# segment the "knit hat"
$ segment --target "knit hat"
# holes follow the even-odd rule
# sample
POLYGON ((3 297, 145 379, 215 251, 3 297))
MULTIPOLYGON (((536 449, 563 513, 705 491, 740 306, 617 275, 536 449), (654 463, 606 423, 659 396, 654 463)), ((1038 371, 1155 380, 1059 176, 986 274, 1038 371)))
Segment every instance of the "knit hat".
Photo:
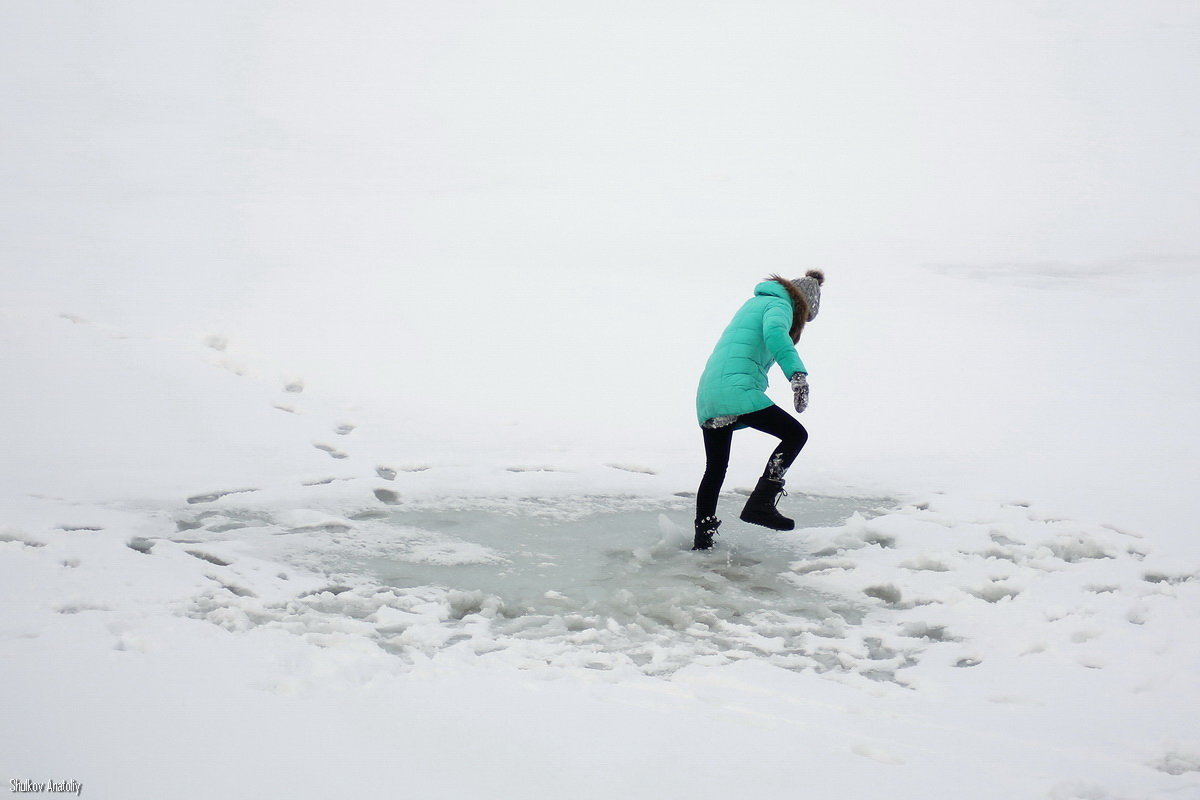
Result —
POLYGON ((806 321, 812 321, 818 313, 820 302, 821 287, 824 280, 823 272, 815 269, 808 271, 804 277, 792 280, 792 284, 797 288, 806 299, 809 311, 806 321))

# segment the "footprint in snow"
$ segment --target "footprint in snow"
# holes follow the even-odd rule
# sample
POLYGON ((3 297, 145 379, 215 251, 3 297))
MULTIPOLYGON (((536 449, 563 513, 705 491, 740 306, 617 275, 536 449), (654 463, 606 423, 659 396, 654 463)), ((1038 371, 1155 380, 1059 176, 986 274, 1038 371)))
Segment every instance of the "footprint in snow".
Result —
POLYGON ((206 503, 213 502, 225 496, 233 494, 246 493, 258 491, 256 488, 244 488, 240 489, 219 491, 196 495, 187 498, 187 503, 191 504, 206 503))
POLYGON ((1194 580, 1198 576, 1191 574, 1170 574, 1160 571, 1148 571, 1143 574, 1143 580, 1149 583, 1176 585, 1185 583, 1194 580))
POLYGON ((813 561, 797 561, 789 565, 792 572, 801 575, 842 570, 846 571, 856 569, 856 563, 848 559, 838 559, 830 558, 813 561))
POLYGON ((284 378, 283 391, 290 393, 300 393, 304 391, 305 385, 303 379, 298 377, 284 378))
POLYGON ((194 557, 217 566, 230 566, 232 562, 227 561, 211 554, 196 550, 187 550, 186 553, 194 557))
POLYGON ((248 597, 253 598, 258 596, 251 590, 232 584, 228 584, 212 576, 208 576, 213 580, 217 581, 223 589, 227 590, 235 595, 239 597, 248 597))
POLYGON ((141 537, 136 537, 131 539, 126 543, 129 548, 144 554, 150 554, 153 548, 155 543, 151 540, 141 537))
POLYGON ((985 559, 1006 560, 1015 564, 1019 562, 1017 554, 1009 549, 998 547, 994 547, 989 549, 977 552, 959 551, 966 555, 975 555, 985 559))
POLYGON ((1053 541, 1044 543, 1056 558, 1068 563, 1076 563, 1086 560, 1115 558, 1114 554, 1102 543, 1090 536, 1081 533, 1070 535, 1064 535, 1053 541))
POLYGON ((374 497, 386 504, 393 505, 400 503, 400 497, 399 493, 393 490, 381 488, 373 490, 374 497))
POLYGON ((1012 598, 1018 596, 1022 591, 1016 588, 997 583, 993 583, 975 590, 966 590, 972 595, 989 603, 996 603, 1007 598, 1012 598))
POLYGON ((288 533, 326 532, 335 533, 343 533, 351 530, 355 527, 347 522, 331 521, 296 526, 288 529, 288 533))
POLYGON ((899 563, 900 568, 916 571, 922 571, 945 572, 950 571, 951 567, 943 561, 929 556, 922 555, 912 559, 899 563))
POLYGON ((415 473, 427 471, 431 468, 427 465, 414 465, 395 468, 382 465, 377 465, 375 469, 376 474, 381 478, 390 481, 394 481, 399 472, 415 473))
POLYGON ((214 533, 225 533, 233 530, 237 530, 249 527, 251 526, 247 523, 235 520, 225 521, 205 526, 205 530, 214 533))
POLYGON ((357 426, 353 424, 340 424, 334 428, 334 432, 338 435, 344 436, 349 434, 355 430, 357 426))
POLYGON ((994 531, 988 536, 994 543, 1005 546, 1015 546, 1022 543, 999 532, 994 531))
POLYGON ((901 626, 901 635, 910 638, 916 638, 936 642, 951 642, 962 641, 959 637, 952 635, 944 625, 933 625, 923 622, 912 622, 901 626))
POLYGON ((16 542, 28 547, 36 548, 45 546, 45 543, 22 534, 11 529, 6 530, 0 527, 0 542, 16 542))
POLYGON ((1126 619, 1129 623, 1137 625, 1143 625, 1147 622, 1149 610, 1147 607, 1141 604, 1137 604, 1129 609, 1126 615, 1126 619))
POLYGON ((23 533, 15 528, 8 528, 4 525, 0 525, 0 542, 18 542, 27 547, 46 547, 46 542, 39 541, 23 533))
POLYGON ((343 459, 348 458, 348 454, 331 445, 324 443, 314 442, 313 445, 316 448, 325 452, 335 459, 343 459))
POLYGON ((352 587, 341 585, 333 585, 304 592, 299 595, 300 598, 318 596, 325 593, 329 593, 335 596, 348 591, 351 591, 352 587))
POLYGON ((868 531, 863 534, 861 538, 866 545, 876 545, 883 549, 893 549, 896 545, 896 541, 895 537, 875 531, 868 531))
POLYGON ((68 615, 76 614, 85 611, 96 610, 105 611, 110 610, 109 607, 103 605, 84 602, 79 602, 75 603, 70 603, 59 606, 54 610, 59 614, 68 615))
POLYGON ((866 595, 880 600, 889 605, 895 606, 901 604, 901 593, 898 587, 893 584, 881 584, 868 587, 863 590, 866 595))
POLYGON ((209 532, 218 533, 249 527, 263 527, 273 523, 269 516, 254 511, 234 509, 223 510, 211 509, 202 512, 196 516, 195 523, 209 532))
MULTIPOLYGON (((231 359, 227 356, 216 360, 210 361, 210 363, 241 377, 249 375, 252 371, 245 363, 231 359)), ((227 336, 215 333, 204 336, 203 345, 217 353, 227 354, 229 343, 227 336)))
POLYGON ((245 377, 251 373, 250 367, 243 363, 226 358, 220 360, 216 365, 240 377, 245 377))
POLYGON ((616 470, 640 474, 653 475, 658 475, 657 471, 651 468, 637 465, 618 463, 608 463, 604 465, 616 470))

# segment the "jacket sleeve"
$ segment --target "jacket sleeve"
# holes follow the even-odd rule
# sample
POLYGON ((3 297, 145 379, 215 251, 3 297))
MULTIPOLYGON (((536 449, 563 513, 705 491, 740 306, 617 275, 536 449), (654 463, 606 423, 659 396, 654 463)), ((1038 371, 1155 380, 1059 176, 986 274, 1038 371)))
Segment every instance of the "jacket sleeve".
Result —
POLYGON ((807 369, 798 354, 791 340, 790 331, 793 314, 791 303, 783 300, 769 304, 764 312, 763 319, 763 337, 768 351, 779 365, 787 378, 798 372, 807 373, 807 369))

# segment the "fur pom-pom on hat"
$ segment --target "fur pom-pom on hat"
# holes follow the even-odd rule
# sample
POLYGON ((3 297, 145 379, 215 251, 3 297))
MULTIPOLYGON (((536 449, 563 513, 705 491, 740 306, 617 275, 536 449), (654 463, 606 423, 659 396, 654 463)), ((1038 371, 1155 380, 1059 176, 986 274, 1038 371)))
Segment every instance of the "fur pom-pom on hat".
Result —
POLYGON ((792 280, 792 284, 798 289, 805 299, 808 309, 807 321, 812 321, 819 311, 821 288, 824 281, 824 275, 821 270, 813 269, 808 271, 804 277, 792 280))

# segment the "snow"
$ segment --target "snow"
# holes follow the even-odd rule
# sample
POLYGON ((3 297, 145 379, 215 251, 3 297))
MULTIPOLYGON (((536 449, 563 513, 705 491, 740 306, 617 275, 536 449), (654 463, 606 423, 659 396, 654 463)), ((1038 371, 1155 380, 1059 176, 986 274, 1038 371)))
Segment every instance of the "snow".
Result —
MULTIPOLYGON (((1188 3, 881 4, 507 4, 266 5, 117 3, 9 4, 0 10, 4 291, 0 306, 0 781, 80 783, 82 797, 687 797, 774 796, 1111 800, 1200 797, 1200 539, 1197 535, 1200 251, 1196 238, 1197 11, 1188 3), (739 431, 718 514, 725 522, 710 554, 687 549, 702 452, 691 408, 695 380, 719 332, 759 278, 814 267, 827 273, 821 313, 800 342, 811 376, 810 441, 791 471, 783 506, 798 528, 782 534, 740 524, 736 514, 773 443, 755 431, 739 431)), ((788 408, 787 381, 773 375, 772 397, 788 408)))

